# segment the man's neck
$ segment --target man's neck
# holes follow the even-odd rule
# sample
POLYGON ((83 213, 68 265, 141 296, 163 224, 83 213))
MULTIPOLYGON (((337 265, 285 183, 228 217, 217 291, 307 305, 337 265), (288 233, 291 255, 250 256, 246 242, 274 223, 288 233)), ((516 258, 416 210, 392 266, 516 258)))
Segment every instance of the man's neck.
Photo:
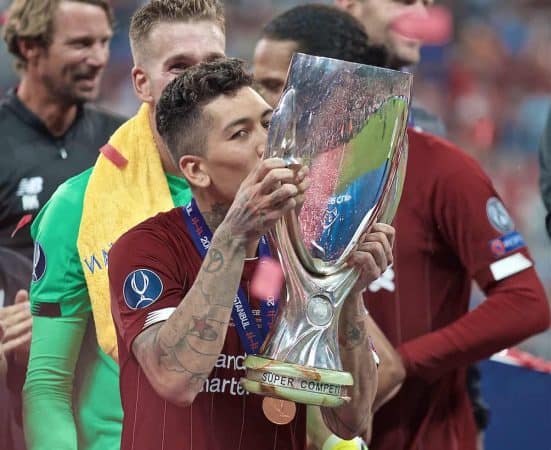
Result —
POLYGON ((198 208, 212 233, 214 233, 224 219, 230 207, 230 205, 222 203, 218 201, 205 198, 206 196, 199 193, 194 193, 194 197, 198 208))
POLYGON ((51 134, 56 137, 64 135, 73 123, 76 117, 78 109, 76 104, 69 104, 53 97, 45 88, 41 83, 35 82, 28 77, 23 77, 17 91, 17 95, 21 102, 42 121, 51 134))
POLYGON ((171 156, 167 147, 157 130, 155 123, 155 106, 151 104, 149 116, 150 127, 152 131, 154 141, 159 152, 160 157, 162 166, 165 173, 167 173, 178 176, 181 176, 180 172, 177 167, 171 156))

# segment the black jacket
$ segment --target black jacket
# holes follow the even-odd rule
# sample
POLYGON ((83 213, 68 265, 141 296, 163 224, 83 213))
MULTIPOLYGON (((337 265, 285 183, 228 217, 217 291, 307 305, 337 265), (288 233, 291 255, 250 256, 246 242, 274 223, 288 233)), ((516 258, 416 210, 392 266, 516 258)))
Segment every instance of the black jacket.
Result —
POLYGON ((18 232, 14 238, 10 236, 21 218, 29 213, 35 216, 60 184, 69 178, 92 166, 96 161, 99 149, 106 143, 113 132, 123 123, 124 119, 87 105, 80 108, 75 120, 63 137, 53 137, 41 120, 25 107, 12 90, 0 103, 0 246, 10 248, 32 259, 33 246, 28 226, 18 232))

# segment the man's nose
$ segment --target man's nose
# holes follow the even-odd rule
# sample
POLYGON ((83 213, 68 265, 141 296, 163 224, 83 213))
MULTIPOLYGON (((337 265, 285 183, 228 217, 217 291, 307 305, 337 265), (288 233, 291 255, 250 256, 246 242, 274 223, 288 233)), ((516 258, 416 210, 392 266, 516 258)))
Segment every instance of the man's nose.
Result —
POLYGON ((409 5, 409 12, 417 14, 427 14, 428 8, 424 0, 418 0, 409 5))
POLYGON ((97 68, 102 68, 107 64, 109 57, 110 52, 109 49, 109 43, 98 42, 91 46, 89 53, 87 57, 87 63, 97 68))

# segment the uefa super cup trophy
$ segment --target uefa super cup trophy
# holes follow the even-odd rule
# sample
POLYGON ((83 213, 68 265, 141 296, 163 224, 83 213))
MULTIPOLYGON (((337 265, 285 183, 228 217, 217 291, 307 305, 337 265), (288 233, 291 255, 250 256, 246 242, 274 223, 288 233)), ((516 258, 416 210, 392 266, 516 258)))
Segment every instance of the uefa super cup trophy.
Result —
POLYGON ((303 403, 337 407, 348 400, 347 388, 354 383, 351 374, 343 371, 337 339, 339 315, 343 303, 358 277, 358 272, 344 264, 362 234, 377 221, 392 221, 401 193, 407 156, 407 140, 406 133, 412 77, 406 73, 304 54, 295 54, 291 63, 284 93, 273 115, 269 132, 267 156, 284 158, 290 167, 299 162, 310 167, 311 184, 300 212, 294 211, 285 216, 275 227, 274 236, 286 280, 286 292, 279 304, 278 316, 258 355, 249 355, 246 359, 247 375, 241 382, 248 391, 267 396, 303 403))

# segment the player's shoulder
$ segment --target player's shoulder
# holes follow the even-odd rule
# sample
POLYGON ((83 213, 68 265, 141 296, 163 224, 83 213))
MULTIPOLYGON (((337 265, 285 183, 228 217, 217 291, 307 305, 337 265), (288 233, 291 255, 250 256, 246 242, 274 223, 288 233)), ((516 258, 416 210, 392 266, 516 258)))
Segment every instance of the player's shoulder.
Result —
MULTIPOLYGON (((131 249, 135 252, 136 247, 147 248, 148 252, 151 246, 155 246, 159 244, 165 244, 170 248, 176 245, 176 241, 183 236, 187 239, 187 235, 184 225, 183 213, 181 207, 177 207, 165 212, 161 212, 154 216, 145 220, 131 228, 118 238, 111 249, 110 254, 123 254, 131 249)), ((159 248, 166 248, 165 245, 159 248)))
POLYGON ((85 191, 93 168, 90 168, 68 179, 59 186, 40 212, 33 222, 31 230, 34 237, 38 234, 43 224, 47 223, 49 228, 51 223, 54 222, 56 228, 65 230, 69 227, 76 227, 75 232, 78 232, 78 228, 82 214, 85 191))
POLYGON ((408 128, 408 139, 411 158, 419 161, 423 163, 425 167, 437 171, 443 175, 449 175, 453 173, 468 172, 482 173, 481 165, 471 156, 458 146, 446 139, 424 131, 413 128, 408 128))

